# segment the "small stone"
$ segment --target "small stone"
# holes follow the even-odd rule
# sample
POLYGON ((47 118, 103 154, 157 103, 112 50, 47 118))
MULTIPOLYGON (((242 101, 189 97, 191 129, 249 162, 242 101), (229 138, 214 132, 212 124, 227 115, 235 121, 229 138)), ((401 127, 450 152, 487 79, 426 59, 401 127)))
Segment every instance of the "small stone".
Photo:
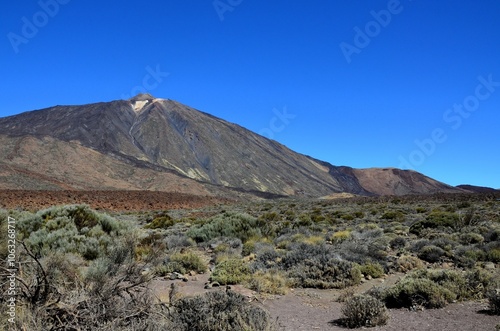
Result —
POLYGON ((218 282, 214 282, 210 284, 212 285, 210 286, 215 287, 220 287, 220 284, 218 282))
POLYGON ((197 273, 195 271, 191 270, 189 273, 190 276, 196 276, 197 273))

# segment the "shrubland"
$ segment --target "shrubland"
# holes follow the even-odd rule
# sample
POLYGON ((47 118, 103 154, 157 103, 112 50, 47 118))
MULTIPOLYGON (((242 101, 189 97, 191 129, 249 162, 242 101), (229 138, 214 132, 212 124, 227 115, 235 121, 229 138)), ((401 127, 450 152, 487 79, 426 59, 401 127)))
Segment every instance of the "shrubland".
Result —
MULTIPOLYGON (((498 264, 500 260, 500 203, 498 197, 489 195, 439 195, 422 197, 399 197, 359 198, 332 200, 277 200, 208 207, 197 210, 153 211, 127 214, 98 212, 85 205, 58 206, 35 212, 16 210, 0 210, 0 235, 5 236, 5 221, 8 215, 16 219, 19 263, 18 327, 33 330, 59 329, 100 330, 117 328, 127 330, 270 330, 276 328, 265 311, 245 301, 234 292, 221 290, 194 297, 183 297, 167 303, 158 300, 151 291, 150 283, 152 279, 172 274, 209 273, 210 281, 222 285, 241 284, 263 295, 283 295, 293 288, 348 289, 372 278, 382 278, 391 273, 405 273, 404 277, 392 287, 374 288, 364 295, 349 295, 345 299, 343 324, 349 327, 382 325, 387 322, 387 308, 442 308, 451 302, 471 300, 486 300, 492 313, 499 313, 500 278, 498 264), (229 304, 238 308, 222 311, 220 307, 229 304)), ((1 247, 0 258, 6 259, 6 250, 1 247)))

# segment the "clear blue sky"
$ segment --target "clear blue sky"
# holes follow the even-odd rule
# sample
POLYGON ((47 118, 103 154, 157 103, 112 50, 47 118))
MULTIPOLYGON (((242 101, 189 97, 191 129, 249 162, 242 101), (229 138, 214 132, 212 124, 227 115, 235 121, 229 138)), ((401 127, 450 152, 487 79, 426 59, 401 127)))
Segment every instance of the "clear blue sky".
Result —
POLYGON ((0 13, 0 74, 2 79, 0 117, 61 104, 81 104, 119 99, 143 89, 157 97, 173 99, 268 136, 299 152, 339 165, 358 167, 409 167, 444 182, 454 185, 465 183, 500 188, 500 0, 471 1, 392 0, 388 1, 340 0, 336 1, 190 0, 99 1, 91 0, 43 0, 39 1, 6 1, 0 13))

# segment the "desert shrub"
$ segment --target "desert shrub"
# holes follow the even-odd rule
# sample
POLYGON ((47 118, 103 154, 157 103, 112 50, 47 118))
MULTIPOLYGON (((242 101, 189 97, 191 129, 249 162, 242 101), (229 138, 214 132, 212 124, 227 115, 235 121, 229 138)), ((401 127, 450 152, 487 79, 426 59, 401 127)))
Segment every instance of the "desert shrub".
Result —
POLYGON ((482 243, 484 241, 484 237, 480 234, 472 232, 467 232, 469 233, 464 233, 460 235, 459 239, 461 243, 465 245, 482 243))
POLYGON ((175 220, 167 214, 162 214, 164 215, 155 218, 149 223, 145 226, 145 228, 150 229, 166 229, 176 224, 176 220, 175 220))
POLYGON ((489 290, 487 294, 488 301, 491 312, 497 315, 500 315, 500 288, 496 288, 489 290))
POLYGON ((108 215, 100 215, 99 220, 98 222, 102 229, 105 233, 110 234, 114 231, 119 231, 121 227, 118 221, 112 217, 108 215))
POLYGON ((334 243, 339 243, 346 240, 350 238, 351 234, 351 232, 347 230, 343 230, 345 231, 338 231, 333 234, 331 238, 331 241, 334 243))
POLYGON ((398 236, 394 238, 389 242, 390 247, 394 249, 401 249, 405 247, 407 242, 406 238, 399 236, 398 236))
POLYGON ((385 273, 384 269, 380 264, 371 262, 368 262, 358 267, 360 271, 364 276, 369 276, 373 278, 378 278, 382 277, 385 273))
POLYGON ((371 261, 382 263, 386 260, 387 252, 389 245, 390 238, 385 236, 382 229, 376 229, 361 232, 355 231, 351 233, 351 238, 342 242, 335 247, 337 254, 347 260, 361 264, 371 261))
POLYGON ((385 212, 381 215, 381 219, 392 220, 400 221, 404 220, 405 216, 403 212, 398 210, 390 210, 385 212))
POLYGON ((433 211, 427 216, 425 220, 418 221, 410 227, 410 232, 420 236, 424 229, 438 229, 443 230, 447 228, 453 228, 459 220, 456 213, 441 211, 433 211))
POLYGON ((184 248, 193 246, 195 243, 192 239, 183 234, 178 234, 174 235, 170 235, 166 237, 165 236, 165 241, 167 248, 167 249, 172 250, 180 248, 184 248))
POLYGON ((282 257, 282 253, 278 252, 271 244, 265 243, 256 243, 255 247, 255 251, 256 259, 252 262, 250 266, 253 271, 261 270, 265 270, 269 269, 276 268, 281 261, 282 257))
POLYGON ((242 254, 243 256, 247 256, 255 252, 256 246, 257 243, 267 241, 262 238, 255 237, 251 237, 253 238, 250 238, 243 244, 242 249, 242 254))
POLYGON ((237 293, 230 291, 225 292, 221 291, 209 292, 199 296, 182 298, 176 301, 171 313, 173 324, 176 326, 170 330, 179 331, 189 331, 193 330, 216 331, 245 330, 266 331, 274 330, 275 328, 268 313, 261 308, 255 306, 248 303, 245 297, 237 293))
POLYGON ((232 253, 236 255, 240 255, 242 251, 243 246, 242 242, 239 238, 229 237, 219 237, 209 241, 208 243, 215 253, 232 253))
POLYGON ((454 300, 475 300, 484 298, 488 287, 494 280, 493 276, 489 273, 479 269, 471 270, 465 273, 453 270, 443 270, 421 269, 407 274, 398 284, 384 292, 384 298, 389 307, 408 307, 419 305, 429 308, 440 308, 454 300))
POLYGON ((388 311, 383 302, 369 295, 355 295, 345 301, 341 309, 342 313, 345 317, 340 320, 340 323, 345 326, 350 328, 367 327, 373 327, 387 324, 389 317, 388 311))
POLYGON ((229 284, 239 284, 245 282, 251 276, 251 272, 249 266, 245 262, 240 259, 236 258, 230 258, 221 262, 216 265, 214 270, 210 277, 210 280, 224 285, 229 284))
MULTIPOLYGON (((7 243, 8 233, 8 214, 5 210, 0 210, 0 237, 4 241, 2 242, 7 243)), ((7 244, 3 244, 1 245, 0 246, 0 260, 3 261, 8 255, 8 246, 7 244)))
POLYGON ((454 262, 459 266, 466 268, 473 268, 476 262, 486 260, 486 252, 474 245, 469 245, 467 246, 460 246, 455 249, 453 253, 454 262))
POLYGON ((485 298, 487 293, 490 288, 496 284, 500 284, 499 282, 498 275, 497 278, 487 271, 480 269, 473 269, 467 271, 464 275, 464 285, 459 288, 459 300, 479 300, 485 298))
POLYGON ((490 250, 489 250, 487 254, 487 260, 496 263, 500 263, 500 248, 494 248, 490 250))
POLYGON ((280 269, 288 271, 288 275, 292 281, 293 285, 299 287, 330 288, 343 288, 349 286, 358 284, 361 278, 361 274, 354 264, 348 261, 341 260, 333 249, 325 245, 312 245, 304 243, 292 244, 290 250, 283 256, 277 265, 280 269))
POLYGON ((92 260, 107 253, 108 246, 118 237, 133 230, 130 222, 119 222, 108 215, 98 213, 92 210, 87 205, 70 205, 62 207, 53 207, 40 211, 35 214, 26 215, 18 222, 19 236, 35 256, 40 257, 47 254, 52 251, 56 250, 63 253, 77 253, 81 254, 88 259, 92 260))
POLYGON ((20 245, 19 254, 20 265, 19 280, 20 287, 17 298, 19 311, 13 329, 26 330, 93 330, 126 329, 133 325, 139 329, 168 328, 168 321, 161 317, 165 312, 155 311, 162 308, 153 304, 152 297, 147 290, 148 275, 142 271, 147 264, 138 264, 134 257, 135 241, 134 236, 128 235, 121 238, 121 242, 116 242, 108 248, 106 256, 100 257, 89 263, 87 268, 82 269, 86 264, 82 258, 76 254, 57 252, 50 252, 38 259, 25 245, 20 245))
POLYGON ((418 253, 418 257, 423 260, 429 262, 434 263, 440 261, 443 256, 445 256, 445 252, 442 248, 432 245, 428 245, 423 247, 422 248, 418 253))
POLYGON ((362 211, 357 211, 353 213, 353 217, 354 216, 359 219, 364 217, 365 213, 362 211))
POLYGON ((418 258, 414 256, 408 255, 401 255, 396 262, 398 271, 403 272, 407 272, 416 269, 423 268, 424 266, 423 262, 418 258))
POLYGON ((418 213, 423 213, 427 212, 427 208, 423 207, 418 207, 414 210, 418 213))
POLYGON ((399 283, 385 291, 383 295, 385 302, 389 308, 399 308, 404 307, 409 308, 417 306, 423 306, 427 308, 442 308, 448 303, 456 299, 456 296, 449 290, 437 284, 430 279, 420 278, 404 277, 399 283))
POLYGON ((164 262, 166 272, 176 272, 184 274, 188 273, 190 271, 194 271, 197 273, 205 273, 207 270, 207 266, 201 257, 194 252, 190 251, 179 253, 174 253, 167 257, 165 263, 164 262))
POLYGON ((215 216, 208 220, 206 223, 192 227, 186 234, 197 242, 207 242, 212 239, 219 237, 234 237, 238 238, 243 242, 254 236, 260 236, 261 234, 259 227, 260 224, 256 218, 247 214, 235 213, 226 212, 220 215, 215 216))
POLYGON ((259 293, 276 294, 282 295, 286 294, 287 290, 287 280, 286 275, 282 271, 271 270, 266 272, 262 271, 258 271, 253 274, 249 279, 246 285, 250 289, 255 291, 259 293))
POLYGON ((293 226, 294 228, 299 227, 308 227, 312 225, 313 223, 313 222, 310 215, 306 214, 302 213, 304 214, 300 214, 293 224, 293 226))

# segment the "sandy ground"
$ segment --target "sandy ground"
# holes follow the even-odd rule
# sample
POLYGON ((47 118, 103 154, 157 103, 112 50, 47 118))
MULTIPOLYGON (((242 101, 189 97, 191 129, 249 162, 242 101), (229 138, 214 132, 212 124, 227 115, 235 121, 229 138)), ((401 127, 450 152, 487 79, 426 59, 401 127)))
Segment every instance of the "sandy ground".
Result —
MULTIPOLYGON (((285 331, 296 331, 325 330, 334 331, 347 329, 334 324, 334 321, 342 317, 341 310, 342 304, 336 300, 344 292, 340 290, 294 289, 282 296, 262 296, 239 285, 231 286, 231 290, 238 292, 247 297, 250 302, 265 308, 285 331)), ((370 330, 399 331, 419 330, 462 331, 477 331, 496 330, 496 325, 500 323, 500 316, 496 316, 487 314, 488 302, 467 302, 451 304, 442 309, 411 311, 407 309, 389 309, 390 318, 387 325, 380 327, 370 328, 370 330)), ((176 284, 180 295, 194 295, 206 292, 204 285, 208 278, 207 274, 192 276, 188 276, 189 281, 171 280, 158 279, 153 281, 153 288, 159 299, 163 301, 168 301, 168 292, 172 283, 176 284)), ((374 286, 390 286, 399 280, 402 274, 391 275, 384 280, 376 279, 367 282, 356 288, 355 292, 360 293, 374 286)), ((210 291, 225 290, 225 287, 210 289, 210 291)))

